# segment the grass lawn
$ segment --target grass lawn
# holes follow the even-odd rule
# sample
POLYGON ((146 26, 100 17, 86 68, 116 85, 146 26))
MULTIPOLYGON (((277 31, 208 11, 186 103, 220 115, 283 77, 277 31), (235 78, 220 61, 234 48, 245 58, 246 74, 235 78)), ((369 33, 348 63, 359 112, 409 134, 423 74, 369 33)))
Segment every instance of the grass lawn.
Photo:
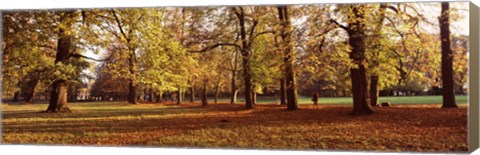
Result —
MULTIPOLYGON (((380 97, 379 100, 381 102, 386 102, 386 101, 390 102, 394 104, 441 104, 442 102, 442 96, 390 96, 388 97, 380 97)), ((353 102, 352 97, 320 97, 319 100, 319 104, 352 104, 353 102)), ((280 102, 273 99, 272 98, 274 97, 258 97, 257 102, 257 103, 262 104, 269 104, 277 102, 280 102)), ((458 103, 462 104, 467 103, 468 96, 462 95, 457 95, 456 98, 457 103, 458 103)), ((313 104, 310 97, 300 97, 299 100, 299 104, 313 104)), ((221 102, 229 102, 230 100, 231 99, 222 98, 218 101, 221 102)), ((213 102, 213 98, 208 101, 213 102)), ((243 101, 240 98, 239 101, 243 101)))
POLYGON ((440 109, 440 105, 432 104, 415 105, 411 104, 397 105, 393 107, 373 107, 375 114, 355 117, 347 115, 352 109, 351 105, 300 105, 299 110, 286 112, 285 107, 278 105, 257 105, 254 109, 245 110, 241 104, 213 104, 203 107, 198 103, 186 103, 179 105, 166 103, 162 104, 145 104, 133 105, 117 102, 97 102, 95 103, 70 103, 71 113, 44 113, 40 112, 47 108, 47 104, 2 104, 2 134, 3 143, 12 144, 49 144, 72 145, 127 146, 182 147, 237 148, 330 150, 371 150, 392 151, 467 152, 467 109, 465 103, 456 109, 440 109))

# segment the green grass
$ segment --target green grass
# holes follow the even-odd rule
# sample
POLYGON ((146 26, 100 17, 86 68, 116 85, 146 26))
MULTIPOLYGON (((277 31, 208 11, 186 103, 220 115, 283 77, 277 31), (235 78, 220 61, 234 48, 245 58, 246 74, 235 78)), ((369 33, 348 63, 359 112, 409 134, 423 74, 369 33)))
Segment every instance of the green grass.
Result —
MULTIPOLYGON (((390 102, 394 104, 441 104, 442 102, 442 96, 392 96, 390 97, 380 97, 379 101, 382 102, 390 102)), ((353 102, 352 97, 320 97, 319 100, 319 104, 352 104, 353 102)), ((263 104, 275 103, 279 101, 276 101, 270 97, 267 98, 259 97, 258 96, 257 103, 262 104, 263 104)), ((458 104, 466 104, 468 101, 468 96, 464 95, 459 95, 455 97, 458 104)), ((307 97, 300 97, 299 102, 299 104, 312 104, 311 98, 307 97)), ((229 102, 229 99, 227 99, 223 98, 218 101, 221 102, 229 102)), ((242 102, 243 100, 239 98, 238 102, 242 102)), ((213 102, 212 98, 209 102, 213 102)))

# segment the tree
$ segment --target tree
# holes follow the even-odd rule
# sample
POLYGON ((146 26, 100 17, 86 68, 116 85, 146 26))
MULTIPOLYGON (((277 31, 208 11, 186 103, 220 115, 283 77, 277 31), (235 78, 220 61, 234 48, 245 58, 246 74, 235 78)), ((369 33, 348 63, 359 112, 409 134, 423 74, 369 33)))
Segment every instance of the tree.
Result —
MULTIPOLYGON (((71 54, 73 54, 72 50, 74 45, 73 44, 73 36, 72 27, 74 23, 76 15, 76 11, 67 11, 60 14, 60 26, 59 26, 57 50, 55 61, 55 65, 68 65, 69 61, 68 60, 71 54)), ((65 79, 61 78, 54 81, 52 85, 50 100, 49 105, 46 111, 49 112, 69 112, 70 110, 67 105, 67 99, 68 81, 65 79)))
POLYGON ((450 34, 449 23, 449 2, 441 2, 441 14, 439 18, 441 42, 441 63, 442 81, 443 101, 442 108, 453 108, 457 107, 455 99, 455 95, 454 91, 455 87, 453 65, 454 54, 451 48, 450 34))
POLYGON ((294 67, 294 60, 295 56, 292 47, 293 46, 292 41, 291 32, 292 30, 287 6, 277 6, 279 18, 281 25, 281 30, 280 34, 282 39, 282 48, 284 52, 285 70, 285 82, 286 90, 287 110, 294 110, 298 108, 297 103, 298 105, 297 96, 297 85, 294 67))
POLYGON ((349 56, 353 64, 350 69, 350 74, 352 86, 353 102, 353 110, 350 115, 362 115, 369 114, 373 113, 367 101, 367 84, 365 62, 366 61, 365 56, 365 14, 366 10, 365 6, 361 5, 349 5, 348 9, 350 13, 347 14, 347 22, 348 26, 345 26, 332 19, 331 21, 346 31, 349 37, 348 42, 351 48, 351 53, 350 51, 349 56))

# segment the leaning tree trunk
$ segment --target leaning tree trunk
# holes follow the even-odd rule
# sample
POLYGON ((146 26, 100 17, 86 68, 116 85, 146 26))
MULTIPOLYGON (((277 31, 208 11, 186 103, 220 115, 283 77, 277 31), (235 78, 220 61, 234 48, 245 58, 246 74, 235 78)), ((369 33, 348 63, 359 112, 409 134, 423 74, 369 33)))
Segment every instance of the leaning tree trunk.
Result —
POLYGON ((364 18, 364 8, 360 6, 353 6, 352 10, 353 12, 353 20, 351 19, 349 24, 349 28, 347 32, 349 36, 348 42, 352 49, 349 55, 350 58, 356 66, 350 69, 351 75, 350 73, 351 78, 353 99, 353 111, 350 113, 353 115, 362 115, 369 114, 373 113, 370 106, 367 101, 367 87, 366 70, 364 65, 365 61, 365 48, 364 33, 365 27, 364 18))
POLYGON ((36 78, 35 80, 31 81, 33 83, 30 83, 30 89, 25 99, 25 102, 28 103, 33 103, 35 94, 35 88, 37 87, 38 81, 36 78))
POLYGON ((441 52, 442 50, 441 61, 442 79, 443 103, 442 108, 456 108, 457 106, 455 99, 454 88, 454 81, 453 62, 454 56, 453 52, 451 48, 450 36, 449 23, 449 2, 442 2, 441 15, 439 18, 440 29, 441 41, 441 52))
MULTIPOLYGON (((70 29, 73 24, 71 19, 74 18, 75 12, 73 11, 67 11, 63 16, 60 21, 61 25, 59 28, 59 35, 57 45, 57 51, 56 55, 55 64, 61 63, 67 65, 69 56, 71 53, 73 36, 70 29)), ((70 110, 67 105, 68 89, 68 81, 64 79, 58 79, 53 82, 50 96, 50 100, 49 105, 46 112, 69 112, 70 110)))
POLYGON ((284 57, 285 65, 285 81, 286 89, 287 109, 290 110, 294 110, 298 108, 297 93, 297 87, 295 74, 294 67, 294 53, 292 47, 293 46, 291 37, 291 33, 290 31, 292 30, 290 21, 288 13, 288 7, 286 6, 278 6, 279 20, 280 18, 282 28, 281 32, 282 40, 282 50, 284 50, 284 54, 285 58, 284 57))

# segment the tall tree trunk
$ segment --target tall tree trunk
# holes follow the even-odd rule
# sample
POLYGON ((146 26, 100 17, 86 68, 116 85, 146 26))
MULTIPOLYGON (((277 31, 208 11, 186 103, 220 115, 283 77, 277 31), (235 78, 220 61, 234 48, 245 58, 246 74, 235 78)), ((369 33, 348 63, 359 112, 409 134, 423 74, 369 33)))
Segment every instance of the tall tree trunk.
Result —
POLYGON ((181 87, 178 87, 177 94, 177 105, 181 104, 182 100, 182 91, 181 87))
POLYGON ((442 108, 456 108, 457 106, 455 99, 454 88, 454 81, 453 62, 454 56, 453 52, 451 48, 450 36, 449 21, 449 2, 442 2, 441 7, 441 16, 439 17, 441 44, 441 49, 442 53, 441 58, 442 64, 441 62, 442 78, 443 103, 442 108))
POLYGON ((221 84, 217 84, 215 88, 215 90, 214 103, 217 104, 218 102, 219 93, 221 84))
POLYGON ((288 13, 288 7, 286 6, 278 6, 279 18, 281 22, 282 28, 281 34, 282 38, 282 50, 284 50, 285 62, 285 81, 286 89, 287 109, 290 110, 294 110, 298 108, 297 93, 297 89, 296 78, 294 68, 294 53, 292 47, 293 46, 291 36, 291 32, 292 30, 290 21, 288 13))
POLYGON ((234 68, 230 71, 232 72, 231 75, 231 98, 230 102, 231 104, 235 104, 236 102, 238 89, 237 91, 236 83, 237 69, 238 53, 236 49, 234 52, 233 58, 234 57, 232 68, 234 68))
MULTIPOLYGON (((137 104, 137 100, 136 95, 137 97, 137 92, 136 75, 136 57, 135 52, 130 46, 129 49, 129 71, 131 75, 130 79, 129 80, 129 95, 128 102, 132 104, 137 104)), ((129 44, 128 42, 127 44, 129 44)))
MULTIPOLYGON (((237 90, 236 85, 236 79, 235 81, 236 75, 236 66, 232 71, 231 86, 231 94, 230 98, 231 96, 230 102, 231 104, 235 104, 236 102, 236 94, 237 90)), ((236 61, 235 62, 236 64, 236 61)))
POLYGON ((208 105, 207 90, 207 81, 208 83, 207 79, 204 79, 202 94, 202 104, 203 106, 207 106, 208 105))
POLYGON ((194 103, 195 99, 195 91, 194 84, 195 83, 191 82, 190 93, 190 102, 193 103, 194 103))
POLYGON ((353 100, 353 111, 350 113, 353 115, 362 115, 369 114, 373 113, 370 106, 367 102, 367 87, 366 70, 364 65, 365 59, 365 49, 364 32, 365 28, 364 17, 365 8, 358 6, 352 6, 353 16, 354 19, 350 19, 349 27, 348 31, 349 37, 349 44, 352 49, 349 55, 350 59, 355 63, 356 67, 350 69, 351 75, 352 88, 353 100))
POLYGON ((252 79, 250 61, 250 54, 251 56, 250 50, 250 46, 247 40, 245 22, 245 15, 242 7, 238 7, 238 11, 236 8, 235 10, 236 15, 239 21, 240 31, 240 35, 242 43, 241 50, 242 57, 243 63, 244 83, 245 88, 244 86, 245 92, 244 91, 245 98, 245 107, 246 109, 250 109, 254 107, 252 100, 252 79))
MULTIPOLYGON (((378 103, 379 93, 378 86, 378 82, 379 78, 378 71, 371 76, 370 81, 370 94, 369 92, 370 98, 370 105, 375 107, 378 103)), ((381 36, 381 29, 382 31, 384 21, 386 8, 386 4, 381 4, 379 8, 379 16, 373 37, 374 37, 375 42, 372 44, 379 44, 381 36)), ((375 56, 372 61, 373 68, 374 68, 378 69, 379 65, 380 65, 377 59, 378 59, 379 54, 377 51, 379 50, 372 50, 374 51, 373 55, 375 56)), ((382 47, 376 46, 373 47, 376 48, 380 48, 382 47)))
POLYGON ((128 103, 135 104, 137 103, 136 96, 136 90, 137 90, 135 85, 134 84, 133 79, 129 79, 129 87, 128 91, 129 89, 128 95, 129 93, 128 98, 128 103))
MULTIPOLYGON (((73 36, 70 29, 73 24, 72 21, 75 15, 75 11, 67 11, 60 19, 61 26, 59 26, 59 31, 55 64, 60 63, 64 64, 68 64, 68 59, 71 53, 73 36)), ((70 110, 67 105, 68 89, 68 81, 64 79, 59 79, 53 82, 51 92, 49 105, 46 112, 69 112, 70 110)))
POLYGON ((286 99, 286 91, 285 86, 286 88, 286 83, 284 78, 282 78, 280 82, 280 103, 281 105, 285 105, 287 104, 286 99))

